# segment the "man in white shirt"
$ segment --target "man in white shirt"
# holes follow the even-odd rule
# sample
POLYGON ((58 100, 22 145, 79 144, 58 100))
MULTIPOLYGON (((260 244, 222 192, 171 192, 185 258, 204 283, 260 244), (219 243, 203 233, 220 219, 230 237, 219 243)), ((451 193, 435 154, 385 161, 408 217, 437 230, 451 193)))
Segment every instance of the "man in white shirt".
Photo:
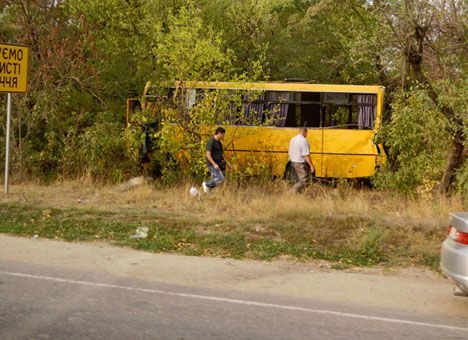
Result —
POLYGON ((308 142, 306 138, 307 136, 307 128, 304 127, 299 129, 299 134, 291 139, 289 149, 289 156, 291 163, 291 171, 294 171, 296 174, 296 180, 297 180, 292 189, 295 192, 301 192, 305 188, 307 180, 308 174, 307 163, 310 168, 310 172, 314 172, 314 168, 311 161, 310 154, 310 147, 308 142))

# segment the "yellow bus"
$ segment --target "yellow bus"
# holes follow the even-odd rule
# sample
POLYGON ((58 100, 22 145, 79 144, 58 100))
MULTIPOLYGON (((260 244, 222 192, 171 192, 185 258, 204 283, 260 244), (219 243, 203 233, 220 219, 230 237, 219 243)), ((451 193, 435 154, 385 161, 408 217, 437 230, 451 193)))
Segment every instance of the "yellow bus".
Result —
MULTIPOLYGON (((381 125, 384 94, 384 86, 338 85, 331 85, 291 82, 236 83, 233 82, 191 82, 183 84, 185 101, 189 107, 194 106, 202 93, 209 91, 226 91, 244 98, 238 116, 256 118, 249 120, 241 119, 223 126, 227 131, 225 143, 226 159, 235 161, 237 172, 253 164, 262 165, 264 170, 266 166, 272 175, 283 176, 288 162, 289 140, 296 135, 299 127, 307 127, 309 132, 307 138, 311 147, 311 157, 315 170, 315 176, 321 178, 360 178, 373 176, 378 168, 386 164, 387 159, 382 145, 374 143, 374 138, 381 125), (275 119, 267 120, 271 112, 275 112, 275 119), (250 93, 255 93, 255 99, 248 99, 250 93)), ((136 109, 148 109, 156 122, 159 118, 158 103, 174 95, 181 83, 177 83, 169 87, 157 87, 148 82, 141 99, 127 99, 127 123, 136 109)))

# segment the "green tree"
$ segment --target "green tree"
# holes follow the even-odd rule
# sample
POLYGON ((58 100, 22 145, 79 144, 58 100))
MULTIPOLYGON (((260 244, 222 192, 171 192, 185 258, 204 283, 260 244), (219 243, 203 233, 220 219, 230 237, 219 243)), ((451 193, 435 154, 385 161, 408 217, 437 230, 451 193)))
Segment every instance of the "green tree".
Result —
POLYGON ((186 164, 184 168, 190 176, 201 177, 205 171, 204 151, 206 140, 211 132, 206 128, 225 121, 219 117, 219 111, 229 111, 229 107, 232 103, 232 98, 228 97, 224 98, 217 93, 206 93, 203 99, 198 101, 194 108, 189 108, 186 103, 189 90, 185 88, 185 81, 207 81, 232 80, 243 81, 261 78, 262 70, 257 61, 252 59, 252 64, 249 68, 250 72, 239 74, 235 65, 236 59, 232 50, 226 47, 220 33, 215 32, 211 26, 204 23, 199 9, 193 5, 180 8, 176 15, 171 13, 168 17, 167 26, 163 33, 160 41, 153 51, 156 57, 160 72, 157 79, 163 80, 163 84, 172 84, 176 81, 181 81, 176 94, 171 104, 161 109, 162 118, 160 127, 155 136, 158 141, 157 147, 162 159, 167 160, 169 154, 173 160, 181 158, 181 153, 188 157, 182 157, 186 164))
POLYGON ((392 172, 384 171, 377 177, 376 181, 379 185, 409 194, 417 193, 424 194, 430 193, 441 177, 448 151, 447 141, 449 137, 449 122, 433 103, 424 90, 419 89, 411 91, 398 91, 392 103, 392 120, 383 129, 381 136, 387 142, 388 150, 392 155, 398 155, 394 161, 392 172))
POLYGON ((376 14, 380 23, 381 30, 391 33, 391 39, 385 50, 398 52, 399 58, 392 58, 393 65, 389 63, 386 67, 391 68, 398 60, 400 63, 401 87, 406 90, 413 88, 423 89, 434 104, 450 123, 449 128, 450 133, 445 141, 449 147, 449 151, 444 170, 438 186, 440 192, 448 193, 455 181, 456 172, 460 172, 464 163, 466 143, 466 131, 464 127, 467 121, 466 109, 466 96, 455 95, 465 101, 462 105, 455 100, 447 100, 441 82, 450 81, 457 85, 451 88, 457 91, 465 92, 466 78, 463 71, 466 65, 466 50, 464 42, 466 34, 466 1, 424 1, 402 0, 400 1, 376 1, 376 14))

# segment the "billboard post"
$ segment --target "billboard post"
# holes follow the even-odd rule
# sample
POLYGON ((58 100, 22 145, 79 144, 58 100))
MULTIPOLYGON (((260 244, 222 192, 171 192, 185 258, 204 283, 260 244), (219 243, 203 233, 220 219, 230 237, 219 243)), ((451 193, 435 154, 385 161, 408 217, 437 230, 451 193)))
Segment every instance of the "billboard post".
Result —
POLYGON ((5 137, 6 139, 5 146, 6 144, 5 157, 5 169, 4 190, 5 194, 9 194, 9 161, 10 139, 11 117, 11 93, 7 93, 7 116, 6 129, 6 133, 5 137))
POLYGON ((9 170, 10 148, 11 117, 12 103, 12 97, 11 93, 23 93, 27 91, 28 56, 29 52, 28 48, 24 46, 5 44, 0 44, 0 92, 7 92, 7 116, 6 123, 5 146, 5 169, 4 190, 5 194, 9 194, 9 170))

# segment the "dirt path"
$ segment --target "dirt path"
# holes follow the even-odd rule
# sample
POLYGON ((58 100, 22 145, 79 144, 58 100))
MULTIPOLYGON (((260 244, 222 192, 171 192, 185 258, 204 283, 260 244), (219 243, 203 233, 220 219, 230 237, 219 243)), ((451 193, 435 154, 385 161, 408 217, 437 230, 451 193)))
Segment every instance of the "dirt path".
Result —
POLYGON ((413 313, 464 317, 468 318, 468 298, 453 295, 453 286, 448 280, 433 272, 414 268, 394 270, 390 272, 377 269, 338 271, 330 270, 326 263, 315 262, 307 264, 287 261, 261 262, 244 260, 240 261, 230 259, 191 257, 177 255, 155 254, 114 247, 101 243, 86 244, 78 243, 70 243, 41 239, 28 239, 0 235, 0 265, 2 260, 16 261, 31 264, 45 264, 66 269, 74 269, 100 271, 124 277, 195 287, 231 289, 246 292, 258 292, 302 298, 309 298, 358 306, 394 309, 413 313))

